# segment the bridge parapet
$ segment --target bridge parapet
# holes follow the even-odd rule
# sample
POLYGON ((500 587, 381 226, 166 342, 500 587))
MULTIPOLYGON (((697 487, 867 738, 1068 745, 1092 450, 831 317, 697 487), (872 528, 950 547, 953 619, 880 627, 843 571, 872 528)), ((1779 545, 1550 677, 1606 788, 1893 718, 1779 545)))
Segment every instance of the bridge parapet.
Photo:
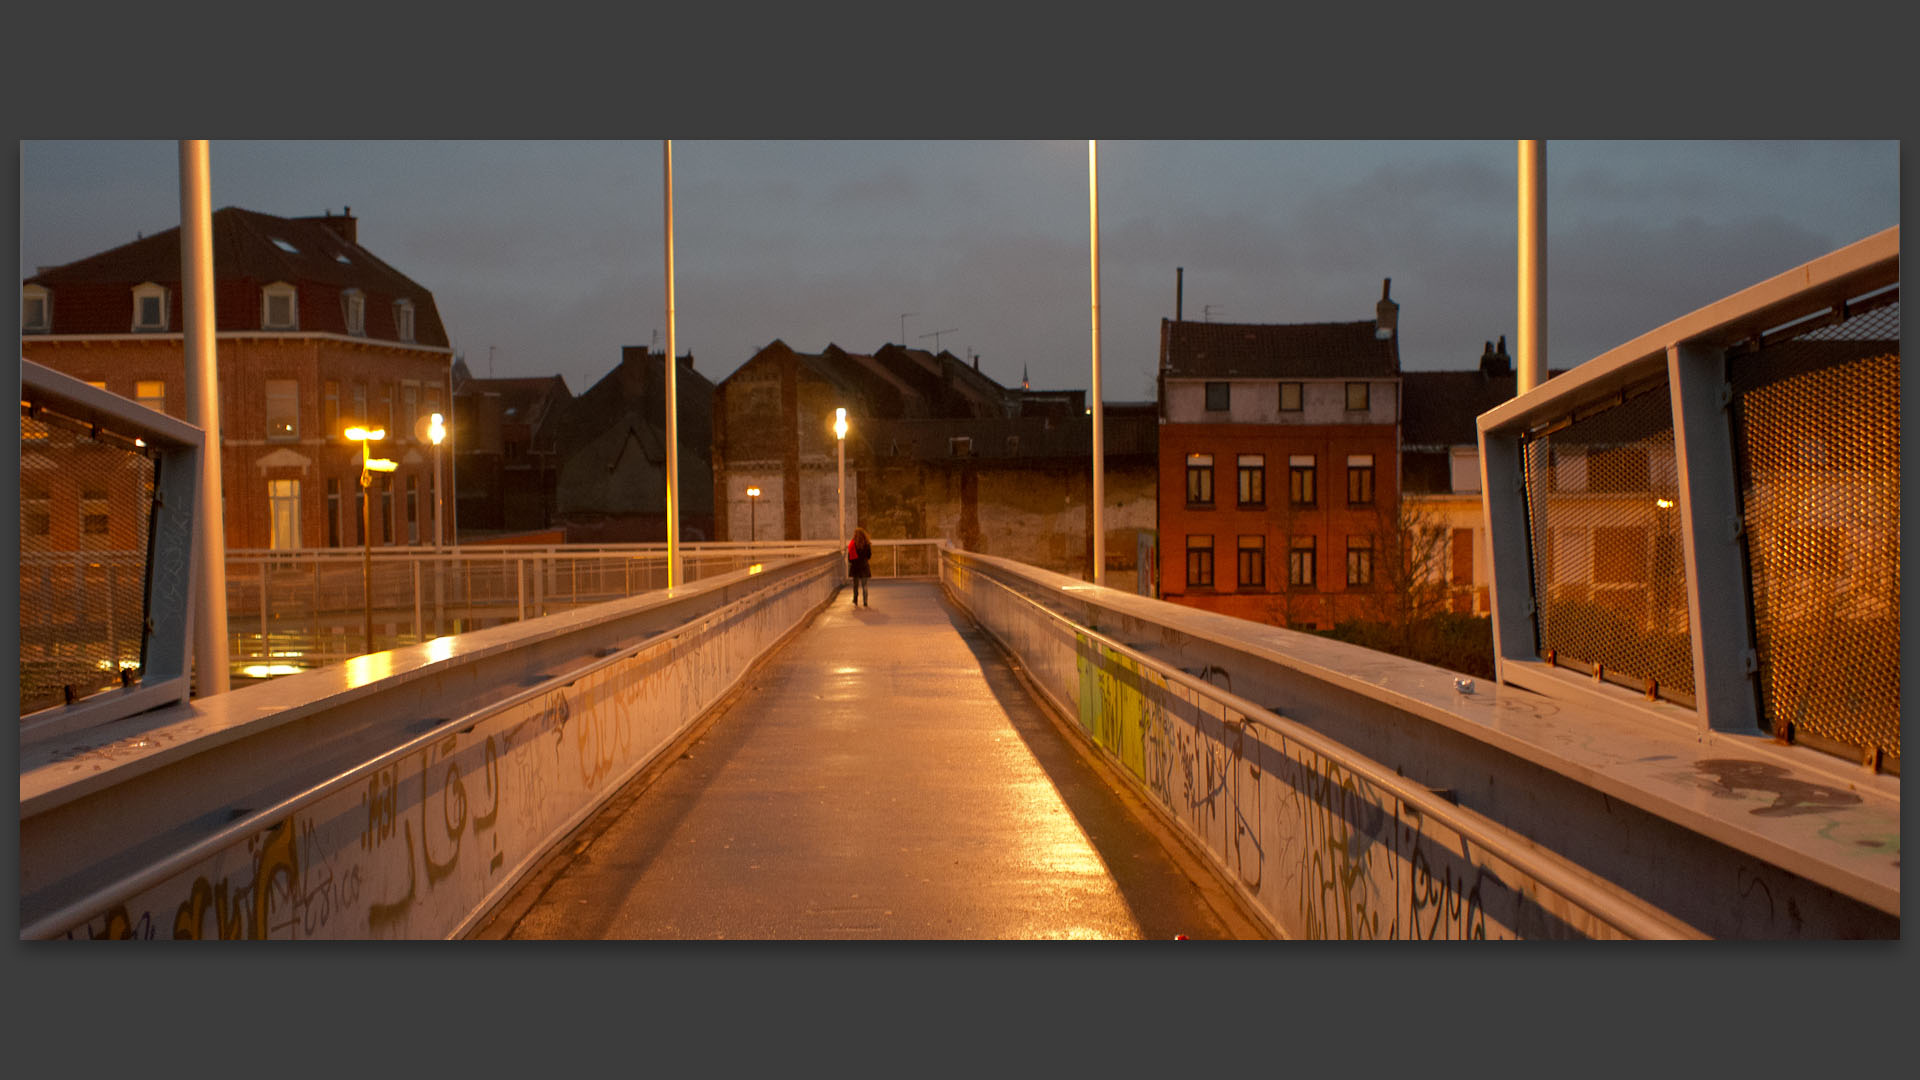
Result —
POLYGON ((462 933, 557 841, 724 695, 757 659, 828 599, 845 572, 838 553, 799 557, 668 590, 368 656, 22 746, 21 881, 23 937, 442 937, 462 933))
POLYGON ((1866 776, 1822 755, 1770 756, 1747 746, 1705 745, 1689 729, 1656 725, 1596 702, 1557 701, 1515 686, 1473 685, 1462 675, 1356 646, 1111 590, 990 556, 948 552, 942 577, 957 599, 1009 649, 1040 689, 1102 749, 1280 933, 1293 937, 1897 937, 1899 794, 1893 778, 1866 776))

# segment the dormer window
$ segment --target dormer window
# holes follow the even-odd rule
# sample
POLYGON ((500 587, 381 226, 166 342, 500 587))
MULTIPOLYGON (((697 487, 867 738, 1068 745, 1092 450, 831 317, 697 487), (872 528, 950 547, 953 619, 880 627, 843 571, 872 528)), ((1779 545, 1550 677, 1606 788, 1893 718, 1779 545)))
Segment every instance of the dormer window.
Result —
POLYGON ((167 290, 163 286, 150 282, 133 287, 134 314, 132 330, 138 332, 166 331, 168 320, 167 290))
POLYGON ((22 309, 22 328, 24 332, 50 332, 51 292, 42 285, 27 285, 23 288, 22 309))
POLYGON ((415 340, 414 333, 414 308, 412 302, 408 300, 398 300, 394 306, 394 316, 397 339, 404 342, 411 342, 415 340))
POLYGON ((263 287, 262 327, 271 330, 298 330, 297 307, 297 295, 295 287, 287 283, 279 282, 263 287))
POLYGON ((342 294, 346 330, 349 335, 364 336, 366 332, 365 327, 365 296, 359 289, 347 289, 342 294))

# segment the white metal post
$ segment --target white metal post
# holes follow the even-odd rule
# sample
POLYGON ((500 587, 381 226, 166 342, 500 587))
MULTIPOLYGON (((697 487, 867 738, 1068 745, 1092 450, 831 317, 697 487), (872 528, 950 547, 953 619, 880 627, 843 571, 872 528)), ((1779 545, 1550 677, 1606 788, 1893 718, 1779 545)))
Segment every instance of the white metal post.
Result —
POLYGON ((836 489, 838 512, 838 534, 840 541, 844 544, 848 538, 845 522, 844 467, 844 424, 843 422, 840 436, 836 439, 837 455, 837 485, 836 489))
POLYGON ((1522 395, 1547 380, 1547 326, 1545 141, 1520 139, 1518 150, 1518 238, 1517 389, 1522 395))
POLYGON ((679 582, 678 551, 679 514, 678 495, 677 387, 676 356, 672 151, 671 139, 664 143, 666 351, 665 359, 666 431, 666 522, 668 553, 668 587, 672 588, 679 582))
POLYGON ((1091 311, 1091 384, 1090 399, 1092 422, 1092 520, 1092 561, 1090 581, 1101 585, 1105 560, 1104 511, 1104 475, 1103 410, 1100 352, 1101 337, 1097 165, 1097 141, 1089 140, 1091 311))
POLYGON ((210 196, 210 156, 208 140, 183 140, 179 142, 183 302, 187 421, 205 432, 194 518, 193 595, 188 617, 200 697, 224 693, 230 685, 227 619, 221 435, 219 422, 214 277, 210 196))

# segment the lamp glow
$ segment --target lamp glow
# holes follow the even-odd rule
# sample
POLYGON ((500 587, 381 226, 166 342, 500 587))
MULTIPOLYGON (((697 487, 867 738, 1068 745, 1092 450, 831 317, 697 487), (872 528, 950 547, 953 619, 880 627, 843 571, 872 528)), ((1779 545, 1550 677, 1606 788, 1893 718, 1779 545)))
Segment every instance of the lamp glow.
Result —
POLYGON ((848 430, 845 408, 836 408, 836 416, 834 428, 837 439, 844 439, 848 430))

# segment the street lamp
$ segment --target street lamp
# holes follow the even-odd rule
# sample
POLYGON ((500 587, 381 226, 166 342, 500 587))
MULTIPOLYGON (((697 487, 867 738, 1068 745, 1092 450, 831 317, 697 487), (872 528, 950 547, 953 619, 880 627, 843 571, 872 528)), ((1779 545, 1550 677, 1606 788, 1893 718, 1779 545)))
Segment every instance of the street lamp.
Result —
POLYGON ((434 579, 435 609, 434 632, 437 637, 441 632, 444 607, 443 484, 441 446, 448 434, 442 413, 435 412, 430 415, 427 430, 428 438, 433 447, 434 463, 434 534, 436 553, 434 579))
POLYGON ((756 486, 751 486, 746 489, 746 493, 750 501, 750 543, 757 542, 757 500, 761 494, 761 489, 756 486))
POLYGON ((837 449, 837 493, 839 524, 839 539, 844 542, 847 538, 845 526, 844 461, 844 442, 848 427, 845 407, 836 408, 836 418, 834 426, 837 449))
POLYGON ((370 488, 372 472, 393 472, 398 464, 390 459, 372 458, 370 454, 370 442, 384 440, 386 434, 384 429, 370 429, 356 425, 345 429, 345 437, 360 444, 362 449, 363 466, 360 478, 362 501, 363 569, 363 603, 365 614, 365 628, 366 654, 374 653, 371 611, 370 570, 371 536, 370 525, 370 488))

